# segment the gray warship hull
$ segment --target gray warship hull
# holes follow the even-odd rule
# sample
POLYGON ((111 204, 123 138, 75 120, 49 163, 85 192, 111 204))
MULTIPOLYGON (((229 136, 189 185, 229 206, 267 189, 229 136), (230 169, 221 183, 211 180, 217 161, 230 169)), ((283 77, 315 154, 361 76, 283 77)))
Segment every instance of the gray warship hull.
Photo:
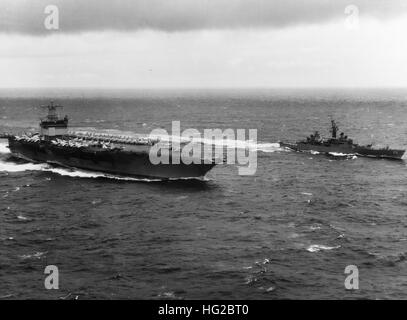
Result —
POLYGON ((300 142, 294 143, 288 143, 280 142, 280 146, 288 148, 293 150, 302 152, 305 151, 311 152, 311 151, 328 154, 336 153, 337 154, 342 154, 346 155, 351 154, 365 157, 382 158, 394 159, 399 160, 404 156, 405 150, 395 149, 375 149, 368 147, 345 143, 341 144, 332 144, 324 145, 323 143, 319 144, 313 143, 300 142))
POLYGON ((62 166, 106 173, 116 175, 166 179, 193 178, 202 177, 217 164, 215 161, 208 163, 203 162, 199 163, 184 164, 181 159, 179 164, 161 164, 152 164, 149 158, 149 146, 137 146, 135 150, 128 151, 118 150, 104 150, 100 148, 90 148, 88 147, 80 148, 56 145, 49 141, 45 141, 31 142, 23 140, 19 140, 12 136, 8 136, 9 148, 13 156, 19 158, 35 162, 56 164, 62 166))

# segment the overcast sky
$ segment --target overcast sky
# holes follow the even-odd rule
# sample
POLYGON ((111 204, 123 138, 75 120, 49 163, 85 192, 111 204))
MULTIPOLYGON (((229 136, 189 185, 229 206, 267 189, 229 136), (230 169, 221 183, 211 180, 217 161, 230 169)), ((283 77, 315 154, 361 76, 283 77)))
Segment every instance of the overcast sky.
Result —
POLYGON ((0 0, 0 87, 251 87, 361 86, 407 86, 407 1, 400 0, 149 0, 0 0), (49 14, 43 12, 51 4, 59 8, 59 30, 48 30, 43 23, 49 14))

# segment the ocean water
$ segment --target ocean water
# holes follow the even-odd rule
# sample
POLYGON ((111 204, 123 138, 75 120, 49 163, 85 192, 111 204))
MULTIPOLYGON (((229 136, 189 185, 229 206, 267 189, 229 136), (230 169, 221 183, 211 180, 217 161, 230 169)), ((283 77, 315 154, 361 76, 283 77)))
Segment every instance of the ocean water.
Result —
POLYGON ((301 139, 315 130, 327 135, 332 116, 349 137, 362 144, 407 148, 407 90, 326 90, 318 89, 296 90, 60 90, 49 90, 0 90, 0 131, 34 131, 44 111, 38 106, 52 100, 64 105, 74 127, 81 130, 104 130, 108 132, 132 132, 147 133, 156 128, 171 129, 171 121, 178 120, 183 128, 258 129, 258 141, 249 144, 258 151, 258 169, 254 176, 240 176, 235 165, 218 165, 202 180, 162 181, 109 176, 99 173, 55 168, 48 165, 23 162, 11 158, 5 141, 0 141, 0 299, 96 299, 357 299, 407 299, 407 162, 291 152, 280 148, 277 141, 301 139), (59 290, 44 289, 44 269, 48 264, 59 267, 59 290), (359 289, 352 291, 344 289, 346 265, 356 265, 359 270, 359 289))

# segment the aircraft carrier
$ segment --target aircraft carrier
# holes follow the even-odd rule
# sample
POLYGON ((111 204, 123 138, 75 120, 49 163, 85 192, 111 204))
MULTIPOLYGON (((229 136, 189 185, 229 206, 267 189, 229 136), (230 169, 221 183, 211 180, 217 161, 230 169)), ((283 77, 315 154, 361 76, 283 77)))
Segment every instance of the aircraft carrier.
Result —
POLYGON ((32 162, 55 164, 61 166, 88 170, 123 176, 130 176, 167 179, 190 178, 197 178, 202 177, 217 164, 223 161, 213 158, 190 159, 189 163, 184 163, 182 158, 178 163, 172 161, 173 151, 171 143, 163 142, 158 138, 121 136, 90 132, 76 132, 68 130, 68 116, 60 117, 61 106, 52 103, 46 107, 49 113, 40 123, 40 132, 33 134, 25 134, 21 135, 3 134, 0 137, 8 140, 8 146, 13 156, 32 162), (150 149, 160 142, 166 145, 160 148, 161 156, 168 156, 169 163, 153 164, 150 160, 150 149))

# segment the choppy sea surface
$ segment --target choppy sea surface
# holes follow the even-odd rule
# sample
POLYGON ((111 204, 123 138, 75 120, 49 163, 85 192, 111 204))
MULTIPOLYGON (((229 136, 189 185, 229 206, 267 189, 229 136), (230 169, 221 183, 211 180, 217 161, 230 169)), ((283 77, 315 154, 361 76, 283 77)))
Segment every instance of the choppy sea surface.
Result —
POLYGON ((327 136, 331 117, 337 120, 341 130, 361 144, 407 148, 407 90, 324 90, 318 89, 292 90, 51 90, 0 90, 0 131, 34 131, 44 111, 38 106, 53 100, 64 105, 72 126, 82 130, 149 133, 156 128, 171 129, 171 121, 179 120, 182 128, 258 129, 258 141, 250 146, 258 150, 258 169, 254 176, 239 176, 236 165, 221 165, 214 168, 204 180, 166 181, 122 178, 78 170, 71 170, 18 161, 10 157, 6 141, 0 141, 0 299, 7 299, 130 299, 361 299, 407 299, 407 162, 291 152, 280 148, 277 141, 302 139, 316 129, 327 136), (59 267, 59 290, 44 289, 44 269, 48 264, 59 267), (350 264, 359 268, 359 290, 345 290, 345 268, 350 264))

